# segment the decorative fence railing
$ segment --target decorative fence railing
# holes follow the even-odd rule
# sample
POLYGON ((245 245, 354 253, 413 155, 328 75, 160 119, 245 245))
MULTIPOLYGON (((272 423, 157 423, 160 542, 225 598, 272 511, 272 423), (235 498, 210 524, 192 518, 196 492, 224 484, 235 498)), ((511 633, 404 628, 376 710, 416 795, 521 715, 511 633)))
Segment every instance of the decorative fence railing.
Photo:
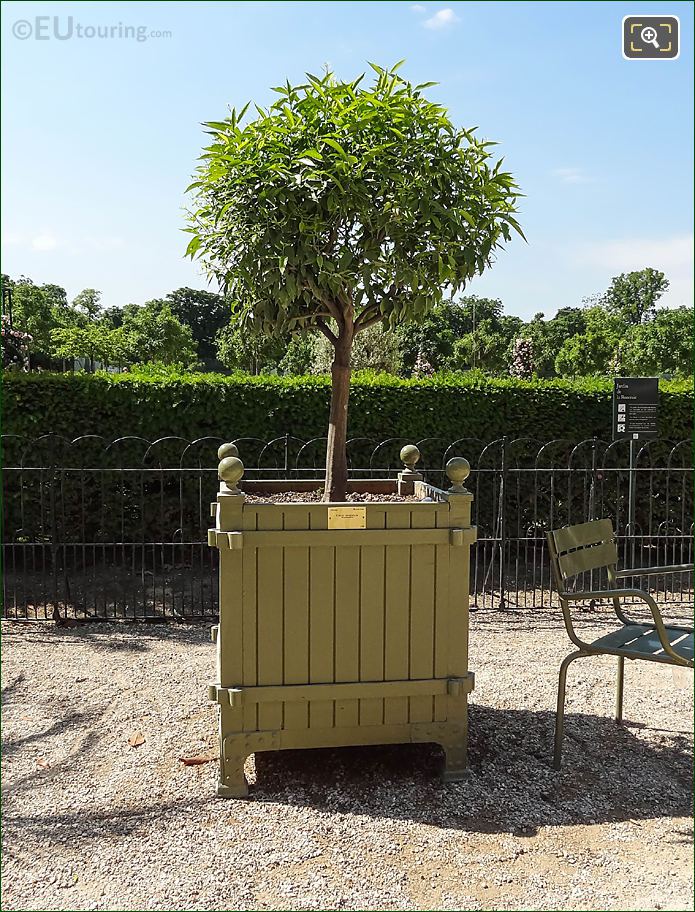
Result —
MULTIPOLYGON (((51 434, 34 440, 3 436, 3 585, 5 617, 49 619, 57 606, 61 614, 81 618, 213 618, 217 603, 216 550, 208 548, 209 504, 215 498, 218 437, 189 441, 174 436, 152 441, 130 436, 111 441, 93 435, 69 440, 51 434)), ((474 519, 479 531, 471 562, 471 606, 482 608, 542 608, 554 604, 545 538, 548 529, 600 517, 613 519, 624 567, 686 563, 693 560, 693 467, 691 441, 652 440, 636 448, 631 469, 628 441, 500 439, 488 442, 466 437, 452 442, 432 437, 416 442, 423 456, 418 466, 433 483, 444 483, 443 466, 452 455, 465 455, 473 468, 467 485, 475 494, 474 519), (634 520, 628 524, 631 472, 634 520)), ((268 442, 249 437, 236 440, 248 477, 322 478, 325 438, 303 441, 289 435, 268 442)), ((370 440, 358 437, 347 444, 352 477, 393 477, 401 467, 398 456, 405 439, 370 440)), ((656 579, 661 597, 676 605, 692 605, 692 576, 681 574, 656 579)))

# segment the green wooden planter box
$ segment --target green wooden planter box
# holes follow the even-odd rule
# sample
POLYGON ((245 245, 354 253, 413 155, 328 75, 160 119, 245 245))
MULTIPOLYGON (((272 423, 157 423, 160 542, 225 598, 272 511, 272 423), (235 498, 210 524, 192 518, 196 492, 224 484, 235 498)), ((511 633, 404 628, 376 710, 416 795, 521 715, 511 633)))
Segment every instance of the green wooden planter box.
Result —
MULTIPOLYGON (((472 495, 461 486, 469 470, 465 459, 452 459, 446 469, 454 485, 448 492, 426 485, 412 468, 418 455, 414 447, 403 449, 411 467, 393 480, 351 482, 350 489, 415 494, 418 502, 318 503, 248 503, 237 485, 244 471, 232 445, 221 447, 220 491, 213 509, 217 525, 209 531, 209 544, 220 549, 219 626, 213 629, 217 658, 216 683, 209 685, 209 696, 219 704, 220 774, 217 795, 239 797, 249 793, 243 770, 245 758, 256 751, 390 743, 435 742, 445 749, 444 779, 460 778, 466 765, 467 698, 475 680, 468 669, 468 603, 470 546, 477 534, 470 524, 472 495)), ((323 483, 317 482, 244 482, 244 490, 255 493, 284 490, 314 490, 323 483)))

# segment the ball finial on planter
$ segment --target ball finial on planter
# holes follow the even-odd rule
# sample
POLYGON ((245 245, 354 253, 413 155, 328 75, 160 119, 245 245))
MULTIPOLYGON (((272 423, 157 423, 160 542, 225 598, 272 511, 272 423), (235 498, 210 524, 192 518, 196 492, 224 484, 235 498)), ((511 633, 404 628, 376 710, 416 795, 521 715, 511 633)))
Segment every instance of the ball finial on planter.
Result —
POLYGON ((238 449, 234 443, 230 442, 228 443, 224 443, 218 448, 217 455, 220 461, 228 457, 239 457, 238 449))
POLYGON ((225 484, 231 493, 236 494, 241 493, 238 487, 238 483, 244 475, 244 467, 243 463, 237 456, 232 454, 238 452, 235 444, 224 444, 218 449, 218 454, 221 458, 218 467, 218 473, 219 477, 225 484))
POLYGON ((407 473, 414 473, 416 465, 420 458, 420 452, 417 446, 410 444, 403 447, 400 452, 400 459, 406 467, 407 473))
POLYGON ((450 493, 469 493, 463 485, 470 473, 470 464, 464 457, 454 457, 447 462, 445 470, 447 476, 452 483, 450 493))

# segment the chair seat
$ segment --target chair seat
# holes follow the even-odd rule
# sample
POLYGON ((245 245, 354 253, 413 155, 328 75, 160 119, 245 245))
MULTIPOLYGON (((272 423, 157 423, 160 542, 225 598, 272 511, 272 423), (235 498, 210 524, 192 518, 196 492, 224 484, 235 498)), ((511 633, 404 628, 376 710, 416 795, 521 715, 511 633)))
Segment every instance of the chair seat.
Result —
MULTIPOLYGON (((666 662, 672 662, 672 658, 665 653, 657 632, 653 626, 633 624, 624 626, 617 630, 599 638, 591 643, 592 650, 602 651, 607 650, 628 656, 666 662)), ((694 639, 693 632, 671 627, 666 627, 666 633, 672 649, 683 659, 692 661, 694 653, 694 639)))

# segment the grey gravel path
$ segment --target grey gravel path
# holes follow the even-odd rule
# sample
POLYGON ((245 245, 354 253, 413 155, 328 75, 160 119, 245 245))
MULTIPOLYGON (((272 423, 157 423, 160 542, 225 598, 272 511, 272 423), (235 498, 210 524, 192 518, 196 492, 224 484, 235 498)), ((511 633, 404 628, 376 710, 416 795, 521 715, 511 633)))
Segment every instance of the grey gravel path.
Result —
MULTIPOLYGON (((477 674, 470 723, 471 772, 466 782, 445 786, 438 782, 439 751, 427 745, 262 755, 248 764, 249 778, 257 780, 251 801, 232 801, 214 798, 215 763, 184 767, 179 759, 214 752, 214 709, 205 700, 214 660, 207 627, 111 624, 58 629, 51 625, 3 623, 3 910, 459 909, 463 910, 692 909, 692 673, 642 663, 627 666, 625 728, 611 722, 614 666, 608 659, 580 660, 570 671, 565 768, 553 773, 549 761, 557 665, 570 648, 556 612, 479 612, 472 616, 471 667, 477 674)), ((595 629, 601 623, 592 616, 585 623, 595 629)))

